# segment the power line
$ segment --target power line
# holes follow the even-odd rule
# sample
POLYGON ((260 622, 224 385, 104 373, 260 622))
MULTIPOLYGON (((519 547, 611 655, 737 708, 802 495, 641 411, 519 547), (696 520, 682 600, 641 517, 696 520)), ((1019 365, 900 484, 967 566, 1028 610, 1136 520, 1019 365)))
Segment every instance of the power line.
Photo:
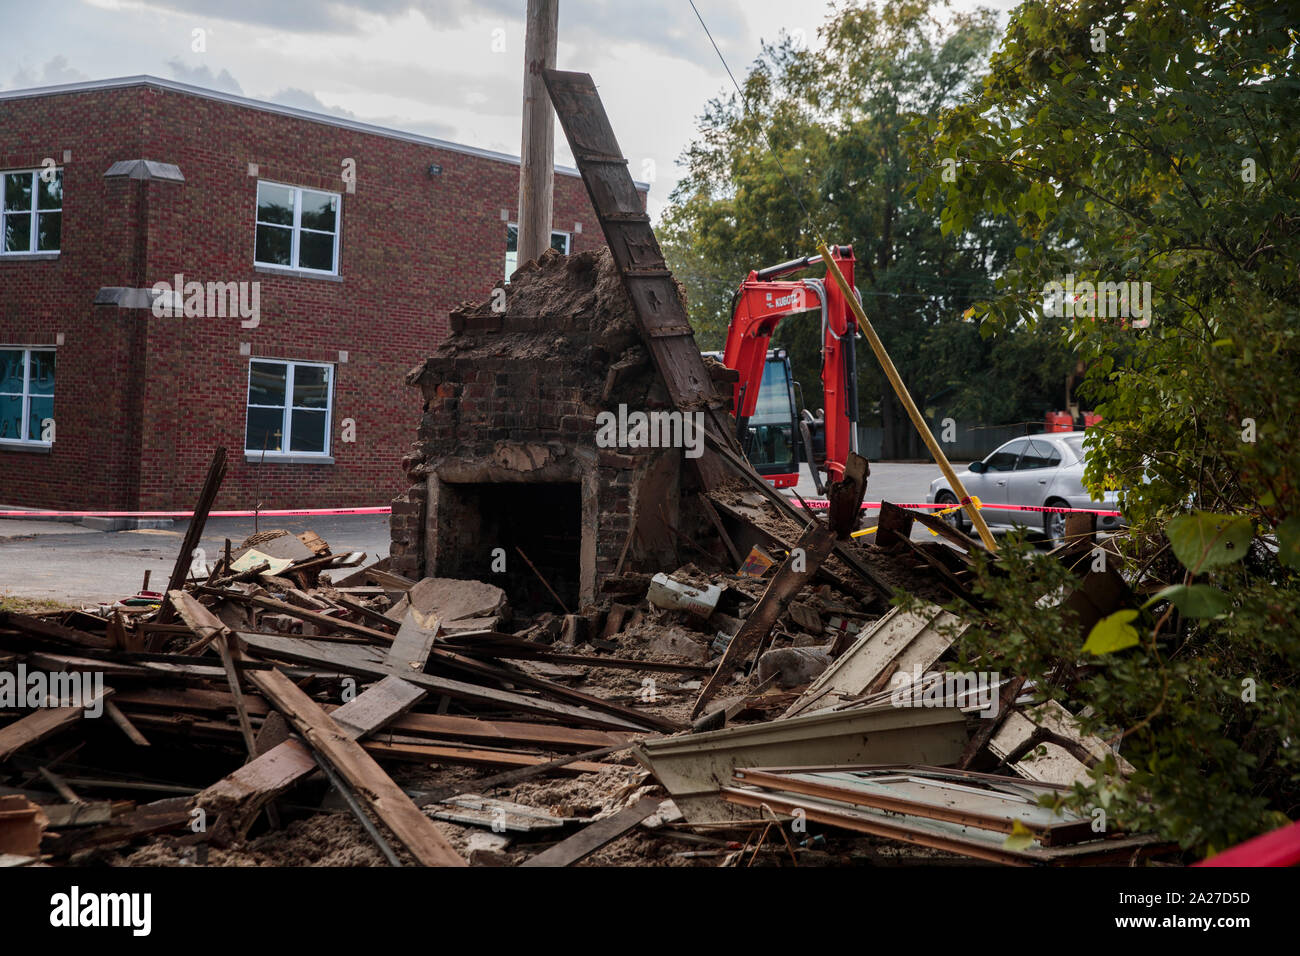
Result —
MULTIPOLYGON (((818 239, 811 215, 788 176, 765 126, 760 121, 759 128, 788 189, 802 211, 810 231, 818 239)), ((749 110, 748 101, 735 78, 721 51, 708 28, 693 0, 688 0, 734 87, 746 111, 749 110)))

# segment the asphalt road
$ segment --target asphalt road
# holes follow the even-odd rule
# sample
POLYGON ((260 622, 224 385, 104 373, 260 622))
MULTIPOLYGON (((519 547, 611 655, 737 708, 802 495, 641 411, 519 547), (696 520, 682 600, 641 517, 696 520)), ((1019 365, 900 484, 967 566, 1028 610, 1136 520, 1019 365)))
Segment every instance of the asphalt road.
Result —
MULTIPOLYGON (((0 595, 43 598, 75 605, 117 600, 139 591, 146 569, 151 571, 150 589, 165 587, 189 522, 178 519, 171 529, 146 529, 110 532, 97 531, 62 522, 0 518, 0 595)), ((359 515, 259 519, 260 530, 283 528, 295 533, 310 529, 329 543, 334 553, 365 551, 367 564, 389 553, 388 515, 359 515)), ((229 537, 236 546, 255 531, 252 518, 215 518, 208 521, 199 544, 213 561, 229 537)))
MULTIPOLYGON (((105 602, 130 596, 140 589, 145 570, 151 570, 151 589, 165 587, 188 523, 177 520, 172 528, 103 532, 64 522, 0 518, 0 594, 78 604, 105 602)), ((310 529, 327 541, 335 553, 366 551, 368 564, 389 553, 388 515, 356 516, 269 518, 259 520, 260 529, 284 528, 296 533, 310 529)), ((940 473, 934 465, 901 463, 872 463, 866 499, 905 502, 922 502, 929 482, 940 473)), ((252 518, 210 519, 200 543, 213 560, 229 537, 236 546, 255 530, 252 518)), ((806 498, 818 496, 806 466, 797 492, 806 498)), ((918 540, 929 533, 918 528, 918 540)))

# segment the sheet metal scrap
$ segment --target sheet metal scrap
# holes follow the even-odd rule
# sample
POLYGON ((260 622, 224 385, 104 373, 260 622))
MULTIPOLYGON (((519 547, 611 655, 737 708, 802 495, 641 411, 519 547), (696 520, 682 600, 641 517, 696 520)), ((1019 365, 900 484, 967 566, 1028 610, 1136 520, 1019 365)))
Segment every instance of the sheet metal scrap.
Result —
POLYGON ((1062 795, 1068 788, 974 773, 904 765, 738 769, 720 795, 729 803, 743 807, 767 806, 779 813, 802 813, 807 820, 987 861, 1010 865, 1073 865, 1127 862, 1176 850, 1176 846, 1150 835, 1133 835, 1095 830, 1095 820, 1068 810, 1057 810, 1040 804, 1040 798, 1062 795))

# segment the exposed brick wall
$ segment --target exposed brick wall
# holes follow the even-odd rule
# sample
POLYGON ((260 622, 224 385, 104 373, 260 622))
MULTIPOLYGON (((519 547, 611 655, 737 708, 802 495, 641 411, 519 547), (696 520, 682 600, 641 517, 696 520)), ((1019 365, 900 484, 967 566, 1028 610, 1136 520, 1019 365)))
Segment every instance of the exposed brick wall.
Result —
POLYGON ((677 559, 677 528, 690 536, 701 526, 701 514, 690 496, 683 496, 683 452, 677 448, 600 448, 596 440, 598 415, 623 407, 634 412, 669 411, 674 407, 631 320, 631 307, 609 254, 563 258, 547 252, 535 273, 510 287, 504 313, 495 313, 488 302, 452 315, 453 335, 407 379, 424 397, 416 441, 404 462, 412 486, 393 502, 391 569, 414 578, 432 574, 493 580, 491 552, 499 543, 479 534, 480 515, 467 513, 459 488, 496 484, 502 499, 519 493, 519 483, 577 483, 582 493, 582 520, 570 533, 584 543, 582 599, 593 600, 602 581, 617 570, 656 569, 677 559))
MULTIPOLYGON (((407 485, 398 461, 421 410, 418 396, 403 380, 447 336, 449 311, 463 301, 482 299, 503 276, 506 228, 500 210, 515 214, 519 167, 510 163, 147 86, 0 100, 0 169, 34 168, 66 151, 62 252, 56 260, 0 259, 0 344, 53 344, 57 332, 65 335, 57 354, 55 401, 57 440, 49 455, 0 450, 0 502, 43 507, 153 510, 192 507, 214 446, 226 444, 231 460, 217 508, 370 505, 384 503, 407 485), (335 368, 330 464, 247 463, 243 454, 249 357, 239 353, 243 341, 255 356, 337 362, 341 349, 349 359, 335 368), (259 165, 259 178, 342 193, 339 281, 258 271, 252 263, 257 179, 248 175, 250 162, 259 165), (239 318, 159 318, 144 310, 91 305, 100 286, 148 287, 179 272, 189 281, 260 281, 261 323, 256 329, 241 329, 239 318), (108 180, 102 175, 114 161, 141 158, 178 164, 187 182, 108 180), (344 158, 356 160, 356 192, 348 195, 340 176, 344 158), (355 421, 356 443, 340 441, 344 419, 355 421), (433 162, 443 167, 440 177, 426 173, 433 162)), ((604 243, 580 179, 557 173, 553 226, 566 231, 583 224, 572 240, 575 253, 604 243)))

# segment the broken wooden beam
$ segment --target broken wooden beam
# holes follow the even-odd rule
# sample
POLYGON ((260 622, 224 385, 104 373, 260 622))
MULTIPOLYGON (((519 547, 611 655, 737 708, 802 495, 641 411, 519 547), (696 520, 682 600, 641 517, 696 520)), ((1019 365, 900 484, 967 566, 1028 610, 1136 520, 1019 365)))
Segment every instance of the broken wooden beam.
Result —
POLYGON ((438 828, 420 810, 346 730, 280 671, 250 671, 248 677, 298 731, 314 752, 328 762, 354 790, 356 794, 420 863, 427 866, 467 866, 466 862, 451 846, 438 828))
MULTIPOLYGON (((237 838, 242 838, 267 803, 316 769, 316 762, 309 749, 299 741, 289 740, 277 745, 196 795, 194 805, 226 817, 224 825, 237 838)), ((425 695, 423 691, 396 677, 388 677, 333 712, 333 719, 350 737, 359 738, 381 728, 413 706, 425 695)))
POLYGON ((775 574, 757 605, 728 645, 716 670, 702 689, 691 713, 692 718, 698 717, 707 703, 716 695, 741 665, 755 654, 791 601, 812 578, 835 544, 835 534, 829 526, 819 521, 814 521, 799 539, 794 549, 775 574))
POLYGON ((658 798, 646 796, 636 803, 610 816, 592 823, 580 831, 524 862, 522 867, 565 867, 577 862, 618 838, 656 812, 661 802, 658 798))

